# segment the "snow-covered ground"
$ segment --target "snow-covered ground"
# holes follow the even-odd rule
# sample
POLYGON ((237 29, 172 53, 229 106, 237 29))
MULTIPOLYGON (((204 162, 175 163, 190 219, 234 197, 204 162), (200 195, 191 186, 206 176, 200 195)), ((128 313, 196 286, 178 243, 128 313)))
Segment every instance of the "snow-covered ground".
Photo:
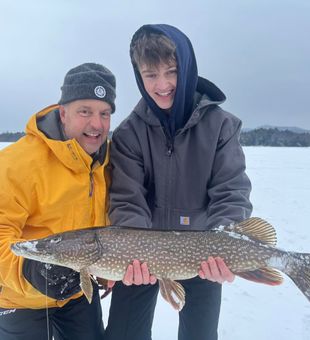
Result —
MULTIPOLYGON (((310 205, 309 201, 310 193, 310 148, 282 148, 260 147, 248 147, 244 148, 247 159, 247 173, 251 179, 253 188, 251 197, 254 207, 253 216, 258 216, 267 220, 276 227, 278 238, 278 246, 283 249, 310 252, 310 205)), ((223 296, 219 330, 219 340, 259 340, 263 339, 298 340, 310 340, 310 304, 304 296, 287 276, 281 286, 273 287, 251 282, 238 278, 231 284, 225 284, 223 288, 223 296)), ((159 296, 153 327, 153 340, 172 340, 177 339, 178 314, 159 296)), ((108 314, 109 302, 108 298, 103 303, 104 319, 106 324, 108 314)))
POLYGON ((0 142, 0 150, 7 146, 11 144, 12 143, 6 142, 0 142))
MULTIPOLYGON (((251 197, 254 207, 253 215, 266 219, 276 228, 278 237, 278 246, 283 249, 305 252, 310 252, 310 211, 309 207, 310 187, 310 148, 282 148, 260 147, 248 147, 244 148, 247 160, 247 172, 252 182, 253 188, 251 197)), ((310 340, 310 303, 287 276, 281 286, 273 287, 254 283, 238 278, 231 284, 225 284, 223 288, 223 296, 219 330, 219 340, 259 340, 263 339, 298 340, 310 340)), ((159 296, 153 328, 153 340, 172 340, 177 339, 178 314, 159 296)), ((108 296, 102 303, 105 325, 107 320, 110 299, 108 296)), ((0 150, 5 144, 0 143, 0 150)))

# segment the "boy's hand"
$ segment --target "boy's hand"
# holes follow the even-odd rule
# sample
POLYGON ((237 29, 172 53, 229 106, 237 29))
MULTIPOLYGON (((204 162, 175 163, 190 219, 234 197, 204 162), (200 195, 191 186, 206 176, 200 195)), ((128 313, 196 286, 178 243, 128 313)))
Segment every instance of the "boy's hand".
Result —
POLYGON ((146 263, 145 262, 141 264, 138 260, 134 260, 133 263, 128 266, 125 274, 123 280, 122 280, 125 285, 129 286, 134 284, 135 285, 143 285, 152 284, 152 285, 156 283, 157 279, 154 275, 150 274, 146 263))
POLYGON ((233 282, 235 276, 226 265, 222 258, 218 257, 214 258, 213 257, 209 257, 207 261, 202 261, 201 266, 198 272, 200 278, 205 279, 207 279, 214 282, 223 283, 227 281, 228 282, 233 282))

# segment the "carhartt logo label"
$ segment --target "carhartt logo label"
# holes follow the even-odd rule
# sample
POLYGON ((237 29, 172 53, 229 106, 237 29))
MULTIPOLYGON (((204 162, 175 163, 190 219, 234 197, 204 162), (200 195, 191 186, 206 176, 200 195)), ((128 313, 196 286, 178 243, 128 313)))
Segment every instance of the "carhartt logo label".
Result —
POLYGON ((190 217, 188 216, 180 216, 180 224, 183 225, 190 225, 190 217))
POLYGON ((0 311, 0 317, 8 314, 14 313, 16 310, 17 309, 7 309, 9 310, 0 311))
POLYGON ((94 90, 96 96, 100 98, 104 98, 106 95, 106 91, 104 87, 102 86, 97 86, 94 90))

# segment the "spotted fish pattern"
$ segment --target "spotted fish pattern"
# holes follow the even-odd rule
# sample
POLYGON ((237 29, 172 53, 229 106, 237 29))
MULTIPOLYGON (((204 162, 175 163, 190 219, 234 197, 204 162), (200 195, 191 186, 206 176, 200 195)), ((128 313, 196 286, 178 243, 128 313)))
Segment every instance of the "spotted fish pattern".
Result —
POLYGON ((206 231, 172 231, 119 227, 99 227, 70 231, 57 234, 41 239, 16 243, 11 247, 13 252, 17 255, 40 261, 69 267, 80 272, 81 282, 81 287, 90 302, 92 298, 92 292, 91 275, 111 280, 121 280, 129 264, 135 259, 146 262, 151 273, 158 278, 162 295, 175 309, 181 310, 185 303, 185 293, 181 284, 176 281, 196 277, 202 260, 206 260, 210 256, 222 258, 233 273, 248 280, 271 285, 278 285, 282 283, 283 279, 280 271, 289 276, 310 302, 310 254, 305 254, 294 252, 289 252, 276 247, 276 230, 267 222, 254 216, 240 223, 223 226, 206 231))

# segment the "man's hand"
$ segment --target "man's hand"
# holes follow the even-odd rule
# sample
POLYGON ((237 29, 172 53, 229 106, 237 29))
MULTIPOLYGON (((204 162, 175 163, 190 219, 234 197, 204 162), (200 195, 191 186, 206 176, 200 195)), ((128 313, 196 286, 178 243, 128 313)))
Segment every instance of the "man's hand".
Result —
POLYGON ((112 289, 114 286, 116 282, 117 281, 108 280, 107 284, 107 288, 110 289, 112 289))
POLYGON ((43 263, 38 261, 27 259, 25 258, 23 262, 23 274, 25 278, 32 286, 43 294, 51 298, 58 300, 63 300, 69 298, 75 294, 81 291, 80 282, 80 274, 72 269, 65 267, 51 264, 43 263))
POLYGON ((154 275, 150 274, 149 270, 146 263, 145 262, 141 264, 139 260, 134 260, 133 263, 128 266, 125 274, 123 280, 122 280, 125 285, 129 286, 134 284, 135 285, 140 285, 144 284, 145 285, 150 284, 152 285, 156 283, 157 279, 154 275))
POLYGON ((96 277, 96 280, 98 284, 101 288, 105 290, 111 290, 114 286, 116 282, 116 281, 104 279, 105 278, 96 277))
POLYGON ((202 261, 201 266, 198 272, 200 278, 205 279, 207 279, 214 282, 223 283, 227 281, 228 282, 233 282, 235 276, 226 265, 222 258, 218 257, 214 258, 213 257, 209 257, 207 261, 202 261))

